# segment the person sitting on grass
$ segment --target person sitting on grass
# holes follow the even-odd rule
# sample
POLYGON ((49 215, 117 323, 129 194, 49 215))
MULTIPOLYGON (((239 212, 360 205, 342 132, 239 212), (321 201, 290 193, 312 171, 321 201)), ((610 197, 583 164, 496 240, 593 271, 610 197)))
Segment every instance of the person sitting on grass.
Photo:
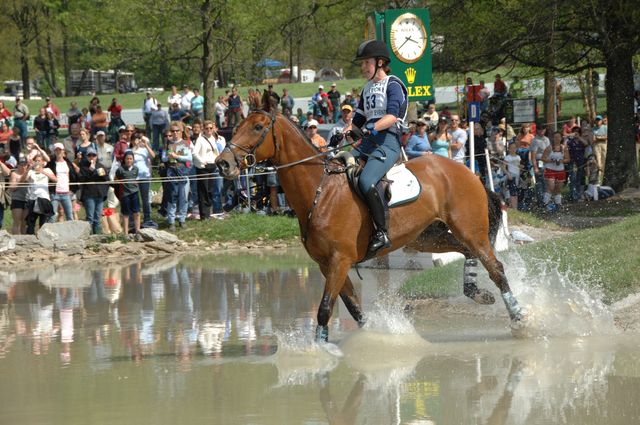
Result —
POLYGON ((124 153, 123 163, 116 172, 116 180, 123 180, 123 193, 121 201, 121 212, 123 219, 123 225, 124 233, 127 234, 129 230, 129 215, 133 214, 135 234, 140 231, 140 210, 139 189, 137 179, 139 170, 134 164, 135 159, 132 151, 129 150, 124 153))

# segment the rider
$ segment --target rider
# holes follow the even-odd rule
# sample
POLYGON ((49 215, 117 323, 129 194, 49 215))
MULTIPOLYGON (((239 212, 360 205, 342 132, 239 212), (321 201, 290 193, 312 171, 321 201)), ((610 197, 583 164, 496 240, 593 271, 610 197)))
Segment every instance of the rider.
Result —
POLYGON ((406 115, 408 104, 407 90, 401 80, 390 74, 389 64, 390 58, 386 44, 378 40, 369 40, 362 43, 357 50, 355 61, 360 61, 362 74, 368 81, 363 90, 351 126, 352 134, 361 132, 363 127, 369 131, 369 136, 365 138, 358 149, 361 158, 365 159, 366 163, 359 179, 359 186, 368 205, 375 227, 375 232, 369 244, 369 253, 373 254, 380 249, 391 247, 387 231, 388 217, 388 209, 386 201, 376 186, 379 181, 392 167, 400 155, 401 149, 400 141, 401 131, 406 115))

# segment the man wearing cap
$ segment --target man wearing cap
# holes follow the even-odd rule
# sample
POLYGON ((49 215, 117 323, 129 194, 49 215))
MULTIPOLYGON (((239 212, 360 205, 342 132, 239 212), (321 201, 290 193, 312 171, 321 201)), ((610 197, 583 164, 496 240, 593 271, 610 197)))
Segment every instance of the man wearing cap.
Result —
POLYGON ((340 147, 346 144, 346 141, 344 137, 344 129, 351 125, 353 116, 353 109, 350 105, 345 103, 340 107, 341 111, 341 117, 338 121, 332 128, 329 133, 329 143, 331 147, 340 147))
POLYGON ((306 133, 309 138, 315 147, 322 151, 327 151, 327 143, 325 139, 317 133, 318 121, 314 119, 312 119, 307 122, 306 127, 306 133))
MULTIPOLYGON (((101 226, 103 203, 107 196, 108 192, 108 188, 107 182, 109 178, 109 172, 105 165, 99 161, 97 151, 93 147, 89 147, 80 164, 79 181, 89 183, 83 187, 80 199, 85 207, 87 220, 91 226, 92 234, 102 234, 101 226)), ((106 136, 103 133, 102 140, 106 136)))
POLYGON ((598 169, 598 182, 602 181, 604 170, 607 151, 608 131, 607 125, 603 123, 603 119, 602 115, 597 115, 595 118, 595 123, 592 131, 594 138, 594 145, 593 147, 594 155, 598 169))
POLYGON ((75 154, 77 147, 81 142, 80 133, 81 127, 79 123, 74 123, 69 126, 69 134, 62 142, 64 146, 67 158, 73 161, 75 158, 75 154))
POLYGON ((100 163, 108 170, 111 168, 114 148, 111 144, 105 143, 106 139, 106 135, 104 131, 98 131, 96 134, 96 147, 97 161, 100 163))
POLYGON ((119 139, 114 148, 114 159, 123 165, 124 156, 125 152, 129 149, 130 143, 130 137, 132 132, 128 130, 128 128, 124 125, 119 127, 118 131, 119 135, 119 139))
POLYGON ((340 107, 341 94, 336 88, 336 84, 332 82, 331 88, 327 95, 331 106, 332 114, 332 123, 337 123, 341 112, 340 107))
POLYGON ((318 92, 312 96, 313 110, 313 115, 317 117, 322 115, 324 122, 328 122, 328 106, 329 102, 327 93, 324 90, 324 86, 319 84, 318 88, 318 92))
POLYGON ((22 103, 20 96, 15 98, 14 113, 14 125, 20 129, 20 136, 22 143, 24 143, 28 134, 27 122, 30 117, 30 113, 28 107, 22 103))

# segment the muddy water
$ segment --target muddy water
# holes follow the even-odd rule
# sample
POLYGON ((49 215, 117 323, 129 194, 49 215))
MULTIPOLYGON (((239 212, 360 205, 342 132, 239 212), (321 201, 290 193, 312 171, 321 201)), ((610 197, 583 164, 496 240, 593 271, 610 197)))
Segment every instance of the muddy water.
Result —
POLYGON ((310 340, 323 281, 318 270, 302 252, 292 251, 284 255, 181 258, 80 270, 76 267, 33 270, 27 273, 3 273, 0 288, 0 424, 446 424, 640 424, 640 335, 618 332, 605 308, 574 289, 560 277, 556 277, 553 298, 572 298, 565 311, 544 298, 545 288, 520 293, 523 303, 536 302, 536 308, 530 306, 537 332, 525 333, 525 338, 514 338, 502 307, 475 306, 463 298, 433 301, 407 313, 391 294, 412 271, 362 270, 366 285, 357 284, 369 316, 367 328, 360 330, 340 306, 331 323, 331 344, 320 348, 310 340), (576 323, 570 332, 558 333, 555 322, 576 323))

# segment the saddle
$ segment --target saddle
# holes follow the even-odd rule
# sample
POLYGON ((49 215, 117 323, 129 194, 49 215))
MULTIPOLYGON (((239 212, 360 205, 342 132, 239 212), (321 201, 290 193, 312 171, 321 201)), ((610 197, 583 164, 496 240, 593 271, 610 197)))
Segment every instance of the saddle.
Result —
MULTIPOLYGON (((389 208, 400 206, 415 201, 419 196, 421 192, 421 187, 420 183, 413 173, 405 167, 404 162, 399 162, 393 166, 381 180, 378 184, 378 189, 384 196, 389 208)), ((355 159, 351 153, 342 151, 335 157, 344 163, 346 168, 346 174, 351 188, 356 195, 364 200, 365 198, 358 185, 359 177, 363 167, 357 165, 355 159)))

